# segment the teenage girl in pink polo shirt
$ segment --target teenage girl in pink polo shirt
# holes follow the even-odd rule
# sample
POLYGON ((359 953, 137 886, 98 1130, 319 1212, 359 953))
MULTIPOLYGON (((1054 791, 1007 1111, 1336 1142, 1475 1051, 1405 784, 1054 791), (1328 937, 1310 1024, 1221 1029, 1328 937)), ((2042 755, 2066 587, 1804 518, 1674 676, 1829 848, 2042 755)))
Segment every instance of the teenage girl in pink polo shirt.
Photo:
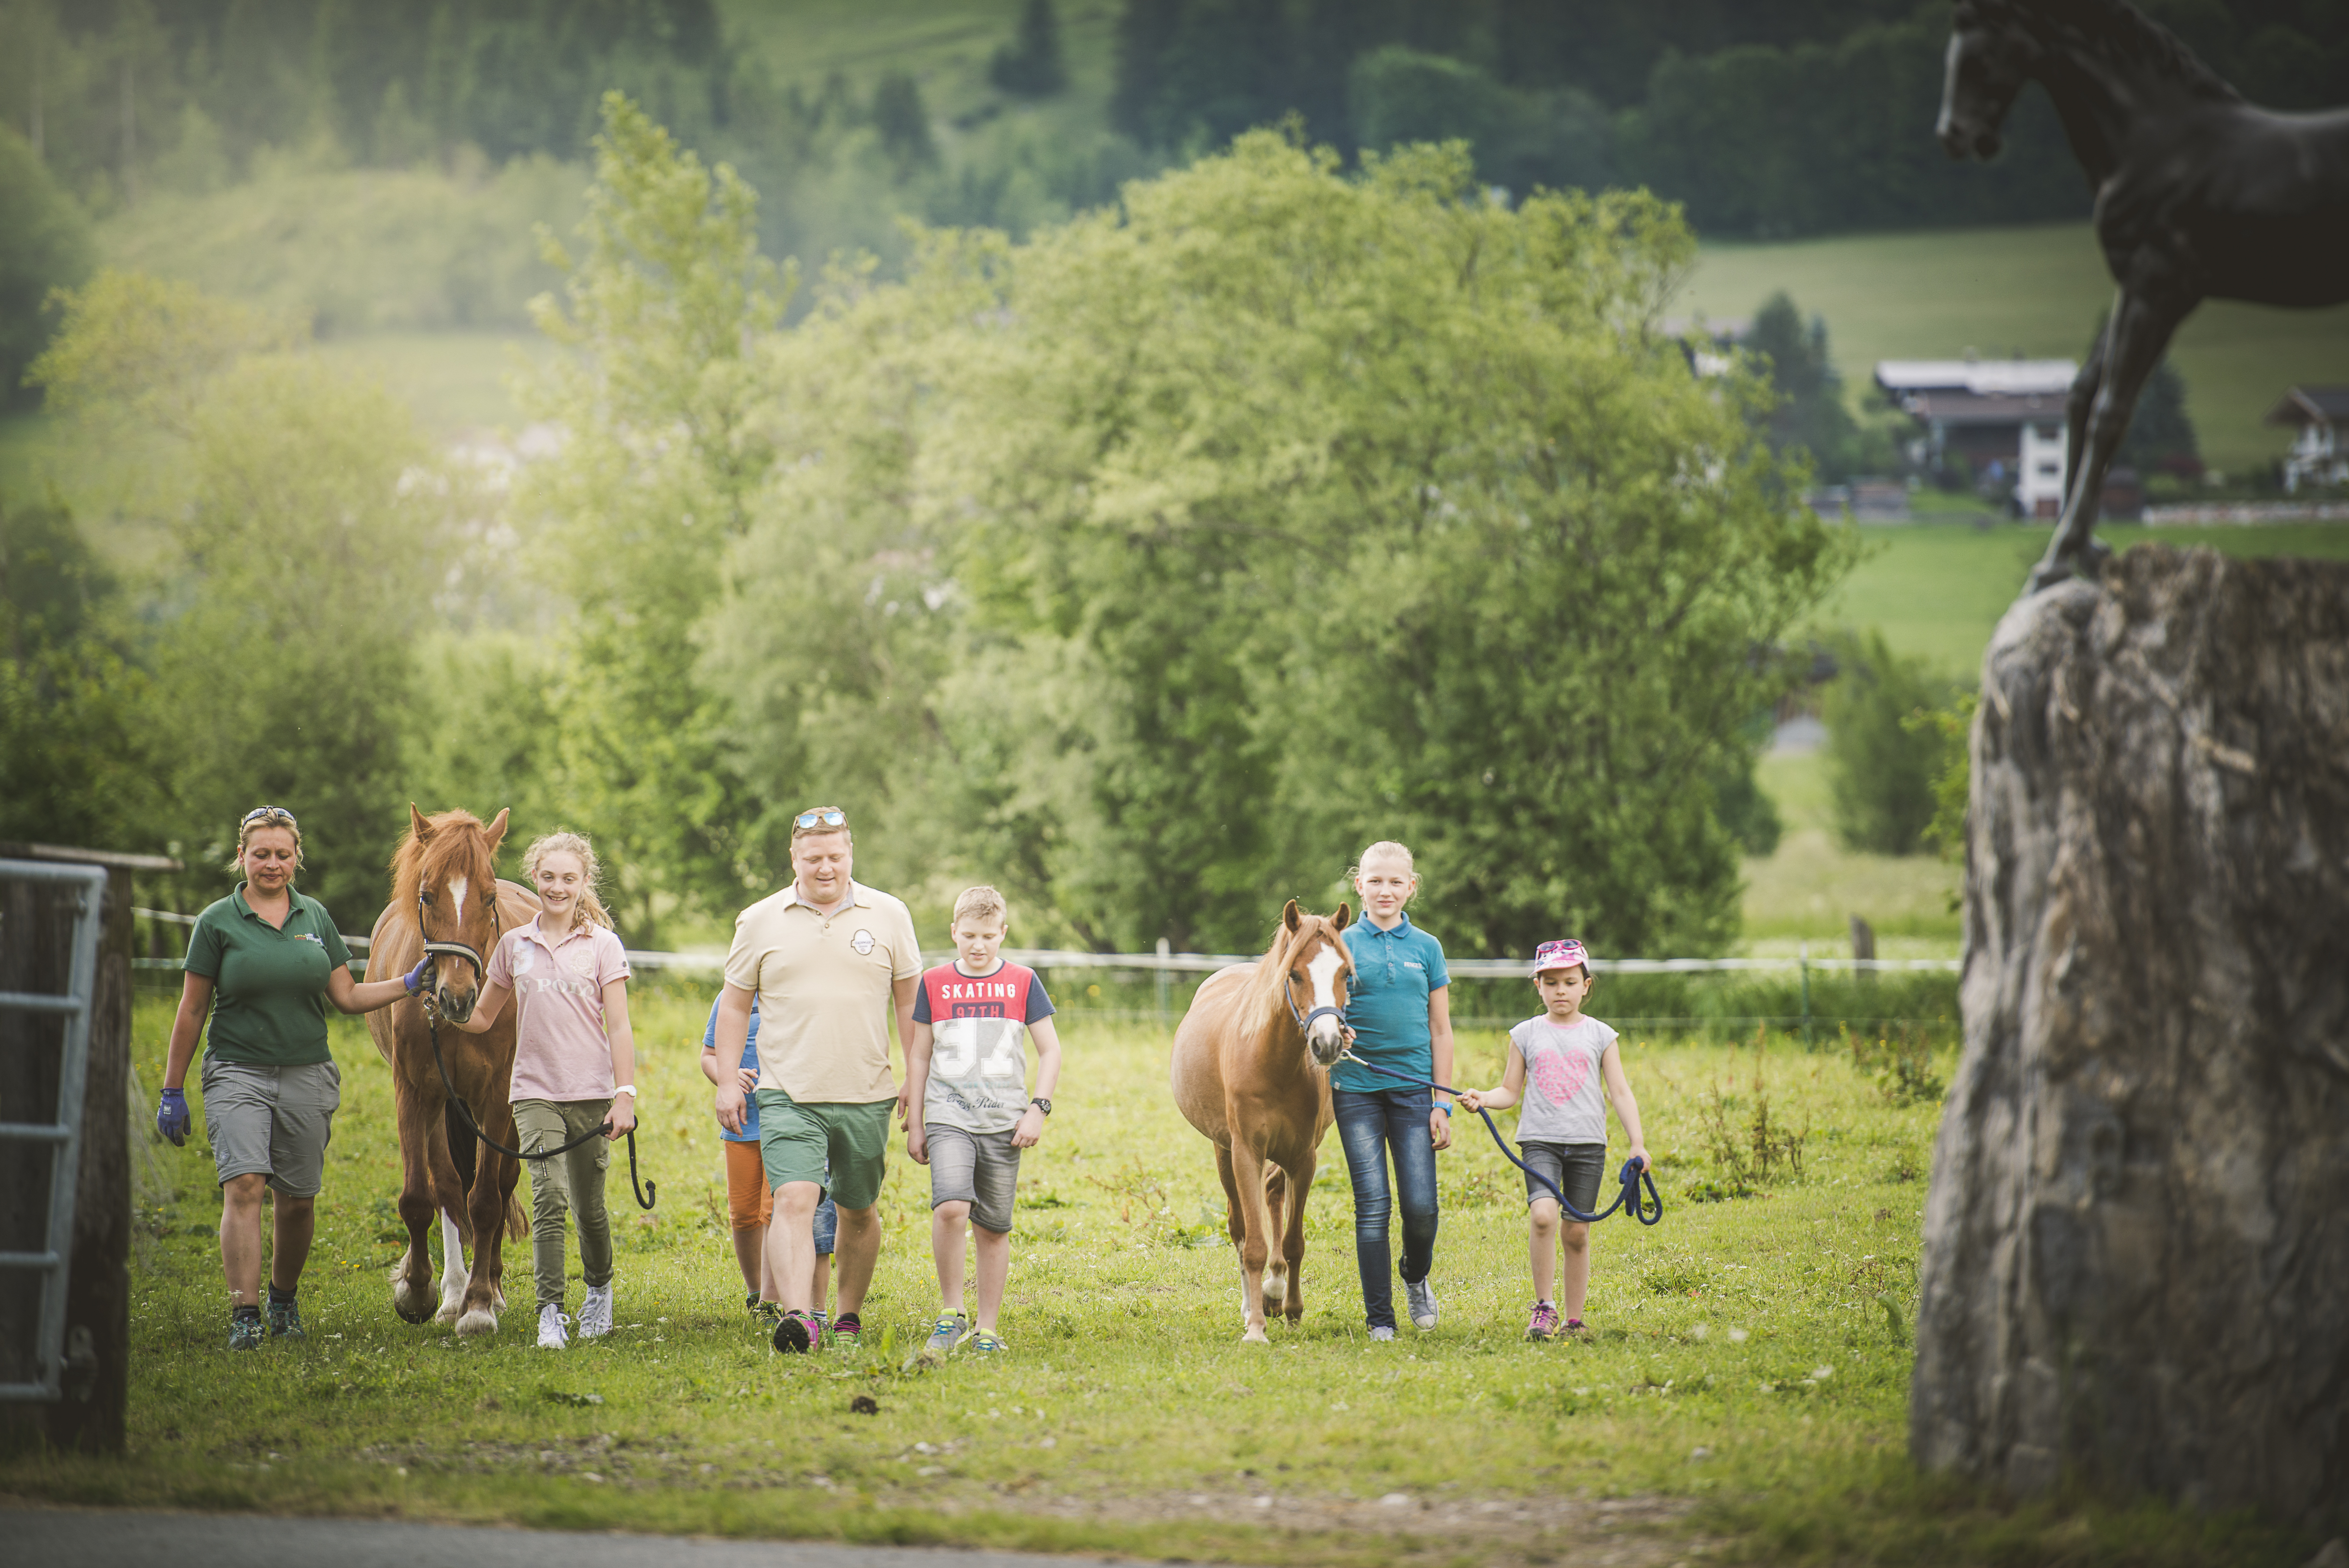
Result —
POLYGON ((633 1040, 626 1002, 627 961, 595 888, 599 865, 585 837, 567 831, 537 838, 524 854, 524 871, 543 902, 537 919, 505 933, 493 951, 474 1012, 458 1027, 478 1033, 491 1026, 512 994, 521 997, 511 1099, 522 1151, 553 1150, 609 1122, 610 1131, 554 1158, 532 1160, 533 1243, 541 1348, 562 1349, 568 1344, 564 1303, 566 1211, 576 1216, 586 1292, 575 1325, 581 1339, 604 1336, 612 1330, 614 1246, 604 1189, 611 1144, 636 1125, 633 1040))

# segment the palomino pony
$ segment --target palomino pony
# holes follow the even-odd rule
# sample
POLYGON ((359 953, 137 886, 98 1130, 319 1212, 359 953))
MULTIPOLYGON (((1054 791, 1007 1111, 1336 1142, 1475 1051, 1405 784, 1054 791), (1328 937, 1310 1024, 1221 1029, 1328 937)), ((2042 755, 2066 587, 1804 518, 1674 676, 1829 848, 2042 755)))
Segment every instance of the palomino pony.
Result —
POLYGON ((2092 537, 2106 476, 2144 386, 2181 321, 2207 296, 2286 306, 2323 306, 2349 300, 2349 109, 2299 115, 2252 107, 2171 35, 2123 0, 1957 0, 1937 135, 1951 158, 1994 156, 2003 119, 2027 79, 2044 83, 2095 196, 2095 226, 2119 293, 2108 324, 2073 385, 2069 403, 2064 511, 2028 592, 2068 579, 2076 566, 2093 571, 2107 550, 2092 537))
MULTIPOLYGON (((494 1333, 502 1305, 502 1231, 523 1238, 528 1227, 513 1195, 521 1163, 477 1143, 449 1102, 422 1000, 406 1000, 366 1016, 377 1045, 392 1068, 403 1173, 398 1209, 409 1232, 409 1246, 394 1277, 393 1305, 406 1322, 455 1321, 459 1334, 494 1333), (435 1314, 427 1233, 436 1209, 441 1216, 444 1269, 440 1306, 435 1314), (470 1274, 464 1264, 469 1245, 474 1252, 470 1274)), ((486 826, 470 813, 454 809, 426 820, 411 805, 411 829, 392 857, 393 896, 373 928, 367 979, 403 976, 430 947, 428 997, 444 1019, 466 1019, 477 1002, 488 958, 502 930, 536 917, 536 895, 495 875, 495 853, 508 825, 505 810, 486 826)), ((478 1127, 511 1147, 516 1138, 509 1097, 518 1012, 511 1009, 483 1033, 440 1028, 438 1046, 449 1077, 478 1127)))
POLYGON ((1346 904, 1328 918, 1301 913, 1292 898, 1264 959, 1219 971, 1200 987, 1174 1038, 1171 1064, 1174 1098, 1188 1122, 1216 1145, 1219 1176, 1228 1199, 1228 1229, 1241 1268, 1244 1342, 1265 1342, 1268 1302, 1294 1324, 1302 1317, 1301 1267, 1305 1214, 1321 1140, 1333 1120, 1328 1072, 1347 1048, 1342 1015, 1353 965, 1340 934, 1351 918, 1346 904))

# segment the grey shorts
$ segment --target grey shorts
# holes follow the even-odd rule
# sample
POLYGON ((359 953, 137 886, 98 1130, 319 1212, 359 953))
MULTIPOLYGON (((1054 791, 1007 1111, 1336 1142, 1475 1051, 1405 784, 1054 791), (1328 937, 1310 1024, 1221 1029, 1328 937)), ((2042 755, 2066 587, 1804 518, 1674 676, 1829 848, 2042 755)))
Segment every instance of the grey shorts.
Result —
POLYGON ((333 1062, 279 1067, 226 1062, 206 1055, 200 1074, 206 1132, 215 1157, 217 1179, 222 1184, 237 1177, 258 1173, 269 1176, 269 1186, 289 1198, 313 1198, 322 1189, 324 1157, 330 1139, 332 1116, 339 1105, 339 1071, 333 1062))
POLYGON ((1012 1144, 1012 1128, 992 1133, 974 1133, 957 1127, 926 1124, 926 1131, 932 1182, 932 1207, 954 1200, 970 1203, 972 1222, 990 1231, 1008 1234, 1013 1228, 1013 1207, 1021 1151, 1012 1144))
MULTIPOLYGON (((1572 1206, 1587 1213, 1595 1212, 1606 1167, 1607 1145, 1528 1142, 1519 1144, 1519 1156, 1532 1171, 1539 1172, 1558 1187, 1572 1206)), ((1528 1203, 1554 1195, 1527 1173, 1526 1183, 1528 1203)))

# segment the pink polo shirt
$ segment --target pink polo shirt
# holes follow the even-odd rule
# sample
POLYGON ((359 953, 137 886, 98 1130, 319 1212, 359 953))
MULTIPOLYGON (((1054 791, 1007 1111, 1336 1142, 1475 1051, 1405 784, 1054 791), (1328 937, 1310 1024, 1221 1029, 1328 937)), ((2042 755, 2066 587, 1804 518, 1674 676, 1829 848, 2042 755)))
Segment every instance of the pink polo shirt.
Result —
POLYGON ((626 980, 630 972, 621 942, 614 931, 584 919, 560 936, 549 936, 535 919, 505 934, 492 953, 486 981, 511 989, 518 1010, 517 1040, 510 1097, 568 1101, 610 1099, 616 1090, 602 1000, 605 986, 612 980, 626 980))

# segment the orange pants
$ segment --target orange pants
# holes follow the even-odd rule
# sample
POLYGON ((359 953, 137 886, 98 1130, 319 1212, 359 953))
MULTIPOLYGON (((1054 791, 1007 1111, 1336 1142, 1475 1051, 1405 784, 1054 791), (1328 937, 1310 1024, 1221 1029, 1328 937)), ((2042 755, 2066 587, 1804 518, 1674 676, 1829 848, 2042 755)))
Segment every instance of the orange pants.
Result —
POLYGON ((752 1142, 725 1141, 729 1211, 732 1230, 738 1231, 757 1229, 770 1222, 773 1194, 768 1187, 760 1143, 752 1142))

